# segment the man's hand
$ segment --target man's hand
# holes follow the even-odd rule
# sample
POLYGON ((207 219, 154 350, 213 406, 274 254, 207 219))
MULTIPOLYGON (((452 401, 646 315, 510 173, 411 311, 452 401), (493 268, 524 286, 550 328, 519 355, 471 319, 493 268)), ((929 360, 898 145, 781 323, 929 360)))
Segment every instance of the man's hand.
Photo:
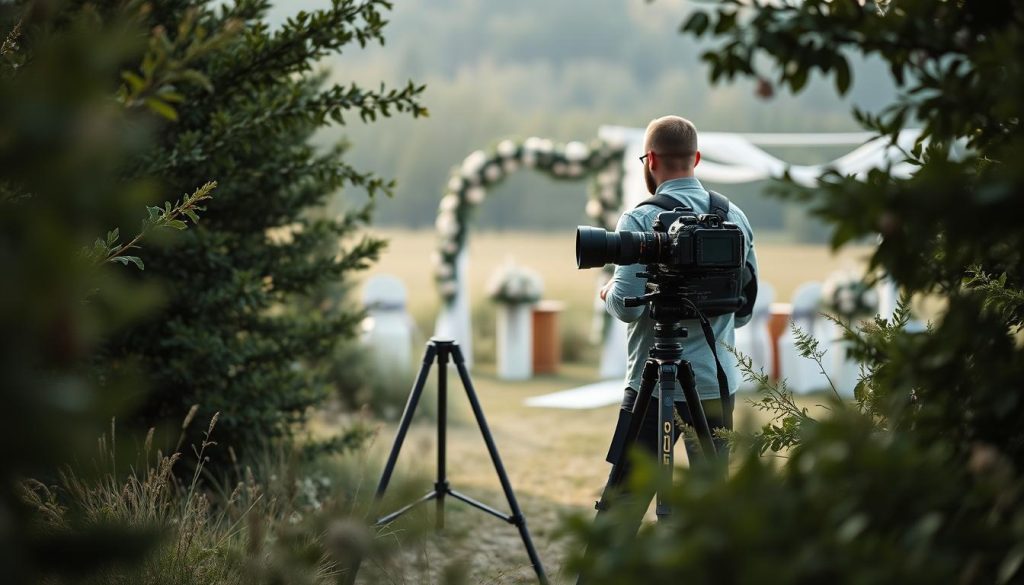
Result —
POLYGON ((606 302, 606 298, 613 285, 614 280, 609 280, 600 290, 599 295, 601 300, 606 302))

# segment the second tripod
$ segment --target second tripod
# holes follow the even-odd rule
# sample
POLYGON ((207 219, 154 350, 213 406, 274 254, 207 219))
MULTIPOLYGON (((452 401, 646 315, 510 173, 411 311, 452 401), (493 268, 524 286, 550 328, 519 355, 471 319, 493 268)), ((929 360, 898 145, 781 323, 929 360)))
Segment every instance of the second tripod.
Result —
MULTIPOLYGON (((431 368, 436 361, 438 368, 437 475, 433 490, 417 500, 377 520, 376 525, 388 524, 418 505, 432 500, 436 501, 436 525, 439 530, 444 527, 444 505, 448 496, 494 516, 517 527, 539 582, 546 585, 548 581, 527 529, 525 518, 521 512, 475 392, 458 345, 453 340, 432 338, 428 343, 419 374, 406 404, 395 440, 376 491, 376 497, 381 499, 388 486, 408 429, 424 389, 431 368), (512 514, 506 514, 451 488, 447 476, 447 406, 448 388, 447 379, 449 359, 455 365, 510 508, 512 514)), ((358 564, 352 574, 353 579, 358 568, 358 564)))

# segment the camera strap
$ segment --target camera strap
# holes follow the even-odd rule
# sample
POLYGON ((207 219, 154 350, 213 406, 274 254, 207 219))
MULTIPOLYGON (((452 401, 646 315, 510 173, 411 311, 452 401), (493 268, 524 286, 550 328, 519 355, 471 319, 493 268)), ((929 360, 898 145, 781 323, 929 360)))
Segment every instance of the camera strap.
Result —
POLYGON ((716 372, 723 412, 723 421, 727 429, 732 430, 732 411, 726 407, 730 395, 728 381, 725 371, 718 356, 715 335, 708 319, 696 306, 692 301, 688 301, 694 311, 697 315, 703 333, 714 358, 716 367, 716 372))

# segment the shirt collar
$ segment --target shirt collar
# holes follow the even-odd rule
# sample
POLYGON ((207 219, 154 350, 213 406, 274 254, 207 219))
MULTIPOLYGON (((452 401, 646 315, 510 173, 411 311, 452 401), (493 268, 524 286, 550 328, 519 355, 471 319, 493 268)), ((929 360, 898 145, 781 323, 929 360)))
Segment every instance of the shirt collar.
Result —
POLYGON ((655 194, 660 194, 667 191, 674 191, 682 189, 703 189, 703 187, 699 180, 694 177, 682 177, 665 181, 657 187, 655 194))

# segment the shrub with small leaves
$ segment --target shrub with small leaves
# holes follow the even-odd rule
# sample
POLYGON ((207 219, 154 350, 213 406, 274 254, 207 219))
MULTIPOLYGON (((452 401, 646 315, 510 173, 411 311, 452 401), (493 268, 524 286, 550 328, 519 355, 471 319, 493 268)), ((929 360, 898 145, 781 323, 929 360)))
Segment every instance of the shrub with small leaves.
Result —
MULTIPOLYGON (((190 52, 192 43, 213 31, 227 30, 230 36, 204 49, 172 94, 157 92, 150 96, 174 107, 156 145, 137 154, 130 165, 139 176, 156 176, 169 190, 190 193, 201 177, 217 180, 216 197, 203 202, 202 222, 170 241, 149 243, 144 254, 146 277, 173 284, 166 305, 157 315, 107 345, 111 364, 140 364, 153 384, 140 409, 144 425, 179 417, 194 403, 205 417, 220 410, 220 443, 234 448, 244 460, 247 450, 293 432, 313 407, 332 392, 324 375, 338 341, 351 337, 362 315, 340 303, 326 310, 318 305, 330 287, 341 286, 353 271, 365 268, 377 257, 385 242, 358 233, 371 219, 367 195, 390 192, 390 181, 346 164, 344 144, 323 148, 311 144, 312 135, 330 123, 371 122, 398 112, 418 116, 426 114, 418 99, 424 87, 413 84, 372 89, 352 84, 325 84, 326 74, 315 69, 325 56, 382 40, 388 3, 382 0, 334 0, 321 9, 298 12, 279 27, 270 27, 265 18, 271 4, 264 0, 239 0, 225 4, 198 0, 182 2, 157 0, 143 19, 169 53, 190 52), (327 217, 322 205, 340 189, 351 210, 339 216, 327 217)), ((195 209, 196 195, 151 210, 143 231, 161 227, 181 228, 195 209)), ((138 73, 125 77, 127 100, 140 105, 150 103, 131 92, 145 92, 150 68, 160 55, 144 62, 138 73)), ((226 450, 219 450, 210 469, 216 469, 226 450)))

